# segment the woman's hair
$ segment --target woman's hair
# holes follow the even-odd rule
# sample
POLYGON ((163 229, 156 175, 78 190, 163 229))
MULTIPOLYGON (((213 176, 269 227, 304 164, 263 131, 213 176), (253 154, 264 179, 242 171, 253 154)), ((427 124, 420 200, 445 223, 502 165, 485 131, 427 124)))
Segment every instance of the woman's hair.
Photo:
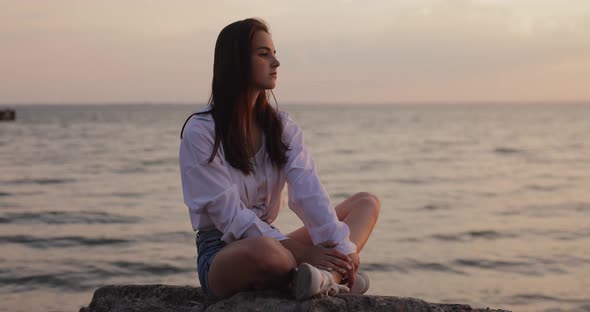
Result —
MULTIPOLYGON (((212 163, 221 143, 225 154, 225 158, 227 162, 247 175, 254 172, 254 167, 250 159, 250 148, 253 144, 249 130, 254 122, 258 122, 265 135, 268 154, 274 166, 281 168, 287 161, 286 152, 289 148, 283 141, 283 128, 278 111, 269 104, 266 91, 260 92, 256 100, 253 115, 250 111, 252 68, 251 63, 252 39, 256 31, 269 32, 268 27, 262 20, 251 18, 235 22, 223 28, 218 36, 215 47, 212 90, 209 102, 211 110, 195 114, 211 114, 215 122, 215 138, 214 147, 208 161, 212 163)), ((186 123, 194 114, 187 119, 186 123)))

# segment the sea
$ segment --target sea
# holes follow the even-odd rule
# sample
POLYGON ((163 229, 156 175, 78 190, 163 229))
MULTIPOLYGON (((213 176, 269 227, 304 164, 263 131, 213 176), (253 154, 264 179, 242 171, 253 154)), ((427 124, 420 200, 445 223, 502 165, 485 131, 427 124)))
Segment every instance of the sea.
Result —
MULTIPOLYGON (((411 297, 437 303, 458 303, 517 311, 590 311, 590 105, 582 103, 506 104, 278 104, 278 108, 288 112, 304 131, 306 145, 314 157, 322 182, 336 205, 359 191, 377 194, 382 204, 380 217, 372 235, 360 255, 361 269, 369 273, 371 286, 368 295, 411 297)), ((89 304, 95 289, 108 284, 164 284, 197 286, 195 237, 182 196, 178 160, 181 127, 187 116, 205 105, 149 104, 71 105, 14 105, 17 121, 0 123, 0 311, 74 311, 89 304)), ((299 228, 303 223, 285 206, 275 224, 284 234, 299 228)))

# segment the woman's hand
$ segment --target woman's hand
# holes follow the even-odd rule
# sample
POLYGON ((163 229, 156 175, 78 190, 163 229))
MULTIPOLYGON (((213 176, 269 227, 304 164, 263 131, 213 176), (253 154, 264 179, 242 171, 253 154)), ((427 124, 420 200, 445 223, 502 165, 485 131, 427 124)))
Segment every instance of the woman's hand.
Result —
POLYGON ((316 246, 309 246, 303 256, 303 261, 313 265, 320 269, 331 271, 333 270, 345 276, 349 275, 349 271, 354 270, 354 262, 352 258, 334 249, 337 244, 329 241, 316 246))
POLYGON ((349 256, 341 253, 334 249, 337 245, 337 244, 330 241, 325 242, 316 246, 307 246, 292 239, 286 239, 279 242, 293 254, 298 264, 302 262, 306 262, 320 269, 337 272, 344 278, 349 278, 350 272, 354 272, 353 279, 358 269, 358 254, 352 254, 349 256), (355 257, 357 265, 355 267, 355 257))
POLYGON ((349 254, 347 255, 352 259, 352 263, 353 269, 349 270, 347 275, 348 281, 347 286, 351 288, 352 288, 355 282, 356 274, 358 271, 360 264, 360 258, 357 252, 349 254))

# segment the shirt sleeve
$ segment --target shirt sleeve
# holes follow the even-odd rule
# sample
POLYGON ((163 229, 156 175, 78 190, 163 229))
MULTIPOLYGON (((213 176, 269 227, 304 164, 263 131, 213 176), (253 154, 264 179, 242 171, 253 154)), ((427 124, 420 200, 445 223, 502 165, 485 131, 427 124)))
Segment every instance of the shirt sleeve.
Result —
POLYGON ((185 130, 181 143, 179 156, 182 186, 184 201, 192 215, 206 215, 216 227, 223 233, 222 240, 228 243, 247 237, 268 236, 279 240, 288 239, 276 229, 260 219, 253 211, 247 208, 240 198, 237 185, 232 181, 229 171, 219 152, 211 163, 208 162, 214 143, 214 138, 202 124, 209 121, 193 120, 185 130))
POLYGON ((343 222, 339 221, 328 194, 319 178, 314 160, 304 144, 303 133, 297 124, 285 113, 286 122, 285 129, 287 143, 290 149, 287 153, 288 159, 285 167, 288 187, 289 206, 303 222, 309 232, 314 245, 320 244, 326 241, 332 241, 339 244, 334 248, 346 255, 357 251, 356 245, 349 240, 350 232, 348 225, 343 222))

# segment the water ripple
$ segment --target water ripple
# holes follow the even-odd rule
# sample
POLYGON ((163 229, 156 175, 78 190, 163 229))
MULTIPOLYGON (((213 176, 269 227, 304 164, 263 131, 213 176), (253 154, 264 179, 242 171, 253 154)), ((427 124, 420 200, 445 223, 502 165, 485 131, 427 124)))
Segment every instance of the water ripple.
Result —
POLYGON ((507 147, 498 147, 494 149, 494 153, 501 154, 515 154, 522 153, 525 151, 520 149, 507 147))
POLYGON ((527 229, 522 231, 532 235, 533 235, 545 238, 549 238, 557 240, 570 241, 581 239, 587 239, 590 235, 590 227, 586 228, 562 230, 560 229, 527 229))
POLYGON ((562 217, 566 214, 583 214, 590 213, 590 203, 584 202, 564 202, 564 203, 545 205, 530 205, 518 207, 512 207, 506 210, 498 212, 495 214, 503 216, 520 215, 536 217, 545 217, 558 216, 562 217))
POLYGON ((429 181, 420 179, 413 179, 407 178, 409 179, 396 179, 392 180, 394 181, 401 184, 425 184, 429 183, 429 181))
POLYGON ((450 206, 447 204, 428 204, 417 208, 417 210, 428 211, 442 210, 446 210, 450 209, 450 206))
POLYGON ((545 301, 561 303, 590 303, 589 299, 575 298, 568 298, 552 296, 536 293, 526 293, 522 294, 517 294, 510 297, 506 299, 509 303, 514 304, 527 304, 533 302, 545 301))
POLYGON ((15 235, 11 236, 0 236, 0 243, 6 243, 21 244, 27 247, 40 249, 55 248, 62 248, 82 246, 89 247, 107 245, 125 244, 133 242, 130 240, 111 238, 90 238, 78 236, 69 236, 49 238, 42 238, 25 235, 15 235))
POLYGON ((39 178, 35 179, 25 179, 7 180, 0 182, 0 183, 9 184, 14 184, 18 185, 23 184, 34 184, 45 185, 56 184, 73 183, 78 181, 79 180, 68 178, 39 178))
POLYGON ((194 272, 194 268, 189 266, 187 267, 180 267, 168 264, 160 264, 139 262, 121 261, 117 261, 113 262, 110 262, 110 264, 118 269, 125 269, 125 274, 133 276, 138 275, 170 275, 184 273, 189 273, 194 272))
POLYGON ((169 165, 174 164, 172 165, 177 165, 178 163, 178 159, 176 158, 163 158, 165 159, 161 159, 149 160, 141 161, 141 165, 144 166, 152 166, 169 165))
POLYGON ((414 259, 408 259, 402 261, 398 264, 384 263, 368 262, 370 263, 361 263, 361 269, 366 271, 379 272, 393 272, 408 273, 411 271, 430 271, 450 273, 456 274, 465 275, 466 273, 462 271, 454 269, 448 265, 436 262, 425 262, 414 259))
POLYGON ((530 184, 532 185, 528 185, 524 186, 524 189, 529 190, 545 192, 550 192, 566 188, 569 185, 546 185, 530 184))
POLYGON ((446 241, 458 241, 462 242, 475 239, 482 239, 491 240, 507 238, 518 238, 518 235, 512 233, 493 231, 495 230, 477 230, 475 231, 470 231, 458 233, 450 234, 435 234, 430 236, 434 239, 446 241))
POLYGON ((408 271, 407 269, 401 266, 388 263, 363 262, 360 266, 361 269, 366 271, 379 272, 393 272, 397 271, 398 272, 407 273, 408 271))
POLYGON ((456 270, 449 266, 436 262, 424 262, 413 259, 407 261, 407 265, 413 269, 420 271, 431 271, 451 273, 463 275, 468 274, 460 270, 456 270))
POLYGON ((146 194, 134 192, 114 192, 109 195, 111 195, 116 197, 127 198, 139 198, 144 196, 146 194))
POLYGON ((107 283, 108 279, 126 276, 133 278, 140 276, 163 276, 181 274, 189 274, 194 272, 194 268, 190 266, 186 267, 160 263, 149 263, 125 261, 102 262, 95 265, 87 265, 76 262, 66 262, 60 264, 68 264, 67 269, 58 265, 52 265, 51 273, 31 271, 27 268, 22 268, 0 272, 0 289, 8 289, 13 292, 29 291, 33 289, 49 288, 60 289, 69 291, 78 292, 90 290, 107 283))
POLYGON ((565 255, 555 255, 541 258, 537 257, 522 256, 515 260, 495 260, 472 258, 464 258, 451 261, 452 265, 459 267, 481 269, 507 272, 530 276, 543 276, 549 274, 567 274, 569 269, 579 266, 587 266, 590 260, 583 258, 573 257, 565 255))
POLYGON ((142 173, 146 173, 149 171, 145 168, 140 166, 129 166, 131 167, 127 167, 116 169, 111 170, 111 172, 119 174, 129 174, 142 173))
POLYGON ((488 269, 492 269, 506 267, 515 267, 524 266, 528 264, 527 262, 510 261, 496 260, 474 259, 457 259, 453 261, 453 263, 460 266, 475 267, 488 269))
POLYGON ((81 272, 73 273, 61 272, 58 274, 53 274, 49 273, 41 274, 36 274, 21 276, 12 275, 4 276, 0 276, 0 284, 7 286, 12 286, 13 291, 27 291, 33 289, 46 288, 46 287, 62 289, 73 291, 85 291, 96 287, 98 285, 88 285, 88 272, 81 272))
POLYGON ((30 213, 7 213, 3 215, 0 215, 0 224, 73 224, 122 224, 139 223, 142 219, 138 217, 118 215, 102 212, 75 212, 53 211, 48 212, 30 213))
POLYGON ((160 243, 162 242, 165 243, 179 242, 184 243, 194 243, 195 239, 195 233, 188 231, 179 231, 175 232, 167 232, 159 233, 156 235, 151 234, 136 238, 139 241, 145 242, 160 243))

